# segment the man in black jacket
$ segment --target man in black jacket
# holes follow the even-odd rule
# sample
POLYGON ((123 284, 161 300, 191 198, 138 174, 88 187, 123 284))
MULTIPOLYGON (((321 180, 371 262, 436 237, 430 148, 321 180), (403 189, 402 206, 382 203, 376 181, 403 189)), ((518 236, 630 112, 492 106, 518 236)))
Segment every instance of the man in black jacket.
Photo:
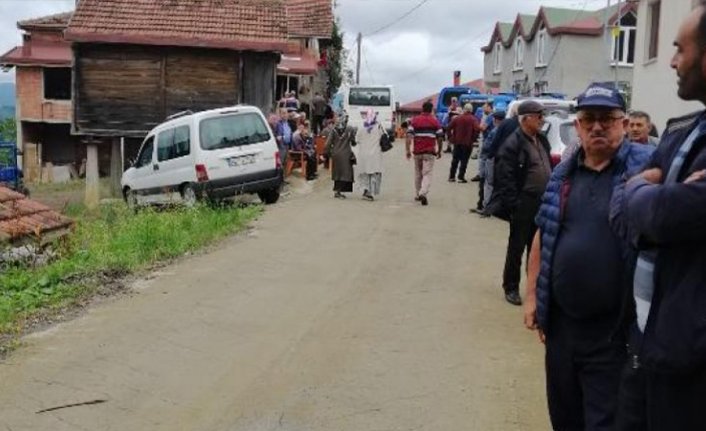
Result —
MULTIPOLYGON (((634 297, 633 322, 630 340, 632 359, 624 374, 620 397, 619 430, 667 431, 671 430, 690 431, 703 430, 706 422, 703 409, 706 398, 706 112, 702 111, 667 122, 667 129, 646 171, 628 181, 623 190, 613 196, 612 224, 615 229, 625 235, 639 251, 632 284, 634 297)), ((706 0, 702 0, 681 26, 674 44, 677 50, 670 64, 678 74, 678 94, 681 99, 699 101, 706 105, 706 73, 703 66, 706 61, 706 0)))
POLYGON ((524 101, 518 109, 520 127, 508 137, 499 149, 495 159, 495 173, 493 194, 488 204, 487 213, 511 222, 503 278, 503 286, 506 301, 514 305, 522 305, 519 293, 519 287, 523 254, 528 251, 537 228, 534 220, 540 204, 541 197, 551 174, 550 145, 544 136, 539 133, 543 124, 543 105, 533 101, 524 101))

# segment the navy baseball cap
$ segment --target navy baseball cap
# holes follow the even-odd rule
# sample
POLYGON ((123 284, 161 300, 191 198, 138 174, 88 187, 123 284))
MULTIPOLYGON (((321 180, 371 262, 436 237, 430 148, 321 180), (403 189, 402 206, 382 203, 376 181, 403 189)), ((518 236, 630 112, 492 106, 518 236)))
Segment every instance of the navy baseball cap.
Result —
POLYGON ((626 110, 626 104, 624 99, 618 90, 611 86, 605 84, 593 83, 577 98, 577 109, 581 110, 585 108, 608 108, 626 110))

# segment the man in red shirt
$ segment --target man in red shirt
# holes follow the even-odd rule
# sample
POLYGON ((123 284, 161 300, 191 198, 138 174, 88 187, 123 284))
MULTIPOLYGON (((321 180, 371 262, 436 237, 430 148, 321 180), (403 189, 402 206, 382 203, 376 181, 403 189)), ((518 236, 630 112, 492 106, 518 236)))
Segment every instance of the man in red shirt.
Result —
POLYGON ((463 114, 459 116, 454 117, 449 126, 449 132, 450 140, 453 145, 453 157, 448 181, 452 182, 456 181, 456 175, 458 172, 458 183, 467 183, 465 176, 467 167, 471 154, 473 146, 477 139, 480 133, 480 123, 473 113, 471 104, 465 104, 463 108, 463 114))
POLYGON ((420 202, 424 206, 428 205, 428 194, 431 183, 433 168, 435 159, 441 158, 442 154, 444 133, 441 125, 432 113, 433 109, 432 101, 428 101, 423 104, 421 115, 414 117, 411 121, 407 131, 406 144, 406 156, 409 161, 414 154, 416 200, 420 202))

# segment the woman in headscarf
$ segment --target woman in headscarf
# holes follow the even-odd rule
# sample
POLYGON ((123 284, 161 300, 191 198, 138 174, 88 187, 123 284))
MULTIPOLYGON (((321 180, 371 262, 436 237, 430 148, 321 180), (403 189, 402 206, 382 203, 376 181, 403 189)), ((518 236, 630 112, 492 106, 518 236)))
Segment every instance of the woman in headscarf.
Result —
POLYGON ((377 118, 378 114, 371 109, 368 109, 363 125, 358 130, 356 136, 356 141, 359 145, 357 162, 358 178, 363 190, 363 198, 372 201, 380 192, 382 173, 382 152, 380 144, 380 138, 384 132, 377 118))
POLYGON ((355 138, 356 132, 354 128, 348 126, 348 116, 344 113, 339 116, 335 126, 329 134, 326 146, 328 154, 333 163, 332 172, 332 178, 334 182, 334 197, 341 199, 347 198, 343 193, 353 191, 354 173, 353 165, 357 162, 351 147, 356 145, 355 138))

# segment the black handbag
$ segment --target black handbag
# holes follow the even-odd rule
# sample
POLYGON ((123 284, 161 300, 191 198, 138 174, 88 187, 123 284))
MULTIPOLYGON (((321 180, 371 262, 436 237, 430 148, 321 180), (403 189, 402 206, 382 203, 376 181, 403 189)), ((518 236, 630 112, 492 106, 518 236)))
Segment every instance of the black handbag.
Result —
POLYGON ((380 138, 379 145, 380 143, 381 150, 382 152, 386 152, 392 149, 393 147, 393 143, 392 145, 393 140, 385 130, 381 128, 383 132, 383 133, 380 138))

